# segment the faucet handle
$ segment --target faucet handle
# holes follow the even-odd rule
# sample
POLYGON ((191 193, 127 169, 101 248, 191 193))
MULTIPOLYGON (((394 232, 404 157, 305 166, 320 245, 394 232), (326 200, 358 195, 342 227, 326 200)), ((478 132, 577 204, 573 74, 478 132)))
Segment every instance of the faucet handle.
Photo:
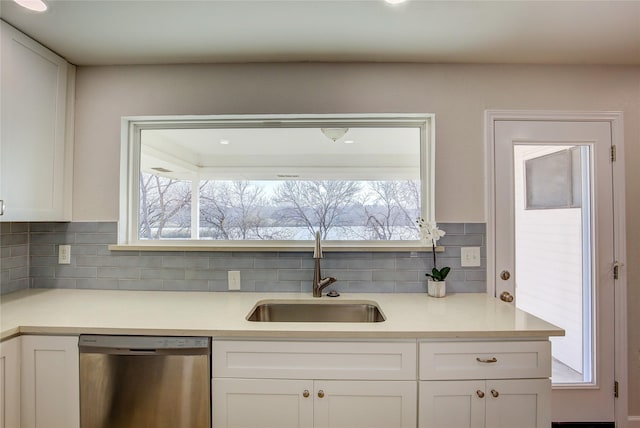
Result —
POLYGON ((317 230, 315 240, 315 244, 313 258, 318 259, 324 258, 323 257, 323 255, 321 245, 320 232, 318 231, 317 230))

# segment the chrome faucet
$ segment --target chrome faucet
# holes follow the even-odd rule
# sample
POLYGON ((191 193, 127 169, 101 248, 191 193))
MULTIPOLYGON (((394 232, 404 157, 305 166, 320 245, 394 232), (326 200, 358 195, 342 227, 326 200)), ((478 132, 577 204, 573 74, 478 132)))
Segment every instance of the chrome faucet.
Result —
POLYGON ((336 281, 336 278, 331 277, 323 278, 321 276, 321 272, 320 261, 323 257, 322 249, 321 246, 320 233, 319 230, 316 234, 314 251, 313 258, 315 259, 315 263, 313 283, 313 297, 322 297, 322 290, 328 286, 336 281))

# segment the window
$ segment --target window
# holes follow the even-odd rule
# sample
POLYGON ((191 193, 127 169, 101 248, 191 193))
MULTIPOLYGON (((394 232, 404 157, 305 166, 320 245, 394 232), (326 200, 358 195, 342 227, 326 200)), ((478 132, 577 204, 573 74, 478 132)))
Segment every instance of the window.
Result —
POLYGON ((277 249, 286 250, 307 247, 318 230, 326 246, 347 249, 413 249, 420 246, 416 218, 433 218, 433 146, 432 117, 424 115, 350 115, 346 116, 239 116, 128 118, 123 119, 123 147, 119 244, 150 247, 210 247, 214 249, 277 249))

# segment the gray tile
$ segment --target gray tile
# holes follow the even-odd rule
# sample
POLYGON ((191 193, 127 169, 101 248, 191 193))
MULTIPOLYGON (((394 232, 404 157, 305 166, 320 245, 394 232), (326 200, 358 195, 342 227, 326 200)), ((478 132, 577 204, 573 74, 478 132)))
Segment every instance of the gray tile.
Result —
POLYGON ((300 281, 255 281, 255 291, 262 292, 301 292, 301 285, 300 281))
MULTIPOLYGON (((56 255, 56 247, 52 244, 31 244, 29 247, 29 254, 32 256, 52 256, 56 255)), ((73 253, 73 246, 72 248, 72 255, 73 253)))
POLYGON ((396 259, 396 270, 425 270, 431 267, 433 262, 431 258, 428 257, 424 258, 400 258, 396 259))
POLYGON ((27 279, 29 278, 29 269, 26 265, 22 267, 16 268, 10 270, 10 280, 27 279))
POLYGON ((28 259, 30 259, 30 265, 33 266, 53 266, 58 264, 58 257, 56 256, 32 256, 28 259))
POLYGON ((192 280, 188 281, 172 280, 163 280, 163 289, 169 291, 208 291, 209 289, 208 280, 192 280))
POLYGON ((395 288, 395 281, 349 281, 347 284, 347 290, 343 289, 339 286, 343 283, 337 281, 336 285, 339 290, 358 293, 387 293, 394 292, 395 288))
MULTIPOLYGON (((371 266, 371 269, 376 270, 395 270, 397 265, 397 260, 394 256, 394 258, 379 259, 375 259, 371 260, 371 264, 367 262, 363 264, 363 268, 367 266, 371 266)), ((355 269, 359 269, 359 265, 350 263, 348 268, 355 269)))
POLYGON ((209 280, 208 282, 210 291, 219 291, 217 292, 225 291, 229 291, 228 288, 228 284, 227 280, 215 279, 217 280, 209 280))
POLYGON ((163 268, 161 269, 140 269, 140 279, 152 279, 175 280, 185 280, 185 269, 173 269, 163 268))
POLYGON ((447 234, 438 241, 438 245, 447 246, 482 246, 483 242, 483 235, 451 235, 447 234))
POLYGON ((55 270, 53 266, 31 266, 29 270, 30 276, 30 277, 35 278, 37 277, 42 278, 53 278, 55 270))
POLYGON ((401 293, 427 293, 427 281, 426 281, 408 282, 402 281, 396 283, 395 291, 401 293))
POLYGON ((301 268, 301 260, 297 258, 280 258, 263 257, 254 259, 254 268, 259 269, 297 269, 301 268))
POLYGON ((287 269, 283 270, 278 270, 278 280, 288 281, 295 280, 301 281, 302 280, 312 280, 314 273, 312 269, 292 269, 290 270, 287 269))
MULTIPOLYGON (((321 267, 324 269, 349 269, 349 259, 330 259, 326 258, 321 260, 321 267)), ((311 259, 311 265, 314 266, 315 264, 315 259, 311 259)), ((304 263, 307 264, 309 263, 304 263)))
POLYGON ((66 278, 33 278, 33 288, 55 288, 76 289, 76 279, 66 278))
POLYGON ((85 279, 76 279, 76 288, 81 289, 98 289, 113 290, 118 289, 119 281, 116 279, 90 278, 85 279))
POLYGON ((254 258, 246 258, 248 259, 232 257, 230 258, 210 258, 210 268, 226 270, 237 270, 253 268, 254 262, 254 258))
POLYGON ((418 277, 418 271, 392 271, 383 270, 379 271, 372 271, 372 281, 416 281, 418 277))
POLYGON ((464 226, 464 230, 466 234, 486 234, 486 223, 465 223, 464 226))
POLYGON ((250 269, 248 270, 240 270, 241 282, 244 280, 267 281, 276 281, 278 278, 278 270, 274 269, 250 269))
POLYGON ((166 268, 178 268, 201 269, 209 269, 209 258, 205 256, 197 257, 192 256, 190 257, 181 256, 183 257, 169 256, 168 257, 162 256, 162 266, 166 268))
POLYGON ((93 267, 78 267, 67 265, 59 265, 55 267, 55 278, 96 278, 97 274, 97 268, 93 267))
POLYGON ((118 282, 118 289, 123 290, 150 290, 159 291, 163 290, 163 280, 146 280, 124 279, 120 279, 118 282))
POLYGON ((0 243, 3 247, 21 245, 27 245, 29 242, 29 234, 25 233, 19 234, 3 234, 1 237, 1 241, 0 243))
POLYGON ((341 281, 372 281, 372 270, 345 270, 323 269, 322 274, 323 277, 334 277, 341 281))
POLYGON ((29 233, 30 229, 30 223, 24 222, 12 222, 11 225, 11 233, 29 233))
POLYGON ((98 245, 82 244, 75 244, 71 246, 71 254, 74 255, 92 255, 94 256, 98 254, 98 245))
POLYGON ((116 233, 75 233, 75 243, 82 244, 115 244, 117 241, 117 237, 116 233))
POLYGON ((9 269, 27 266, 29 262, 29 258, 26 254, 22 256, 5 258, 2 261, 2 269, 9 269))
POLYGON ((221 273, 221 271, 203 270, 199 270, 185 269, 185 280, 210 280, 214 278, 214 272, 221 273))
POLYGON ((0 259, 2 259, 7 258, 11 256, 11 250, 15 247, 11 247, 7 246, 8 247, 0 247, 0 259))
POLYGON ((486 281, 486 275, 487 275, 485 270, 468 270, 465 272, 466 276, 466 281, 486 281))
POLYGON ((140 279, 140 269, 131 267, 127 268, 117 267, 97 267, 97 277, 100 278, 127 279, 140 279))
POLYGON ((70 234, 61 232, 43 233, 32 233, 28 236, 30 236, 30 244, 57 244, 55 245, 63 244, 74 244, 76 238, 75 234, 71 233, 70 234))

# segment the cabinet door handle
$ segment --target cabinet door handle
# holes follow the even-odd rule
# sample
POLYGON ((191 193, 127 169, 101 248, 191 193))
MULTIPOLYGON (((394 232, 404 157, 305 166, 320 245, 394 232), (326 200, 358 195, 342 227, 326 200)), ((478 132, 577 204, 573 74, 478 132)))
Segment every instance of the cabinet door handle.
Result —
POLYGON ((485 397, 485 393, 483 391, 479 390, 477 390, 476 393, 479 398, 483 398, 485 397))
POLYGON ((308 398, 310 395, 309 390, 304 390, 302 395, 303 395, 304 398, 308 398))
POLYGON ((484 363, 495 363, 498 361, 496 357, 489 358, 487 359, 478 357, 475 359, 479 362, 484 363))
POLYGON ((499 397, 499 392, 494 389, 491 390, 491 395, 495 398, 499 397))
POLYGON ((4 200, 0 200, 0 216, 4 215, 5 207, 4 200))
POLYGON ((319 390, 317 394, 319 398, 324 398, 325 394, 323 390, 319 390))

